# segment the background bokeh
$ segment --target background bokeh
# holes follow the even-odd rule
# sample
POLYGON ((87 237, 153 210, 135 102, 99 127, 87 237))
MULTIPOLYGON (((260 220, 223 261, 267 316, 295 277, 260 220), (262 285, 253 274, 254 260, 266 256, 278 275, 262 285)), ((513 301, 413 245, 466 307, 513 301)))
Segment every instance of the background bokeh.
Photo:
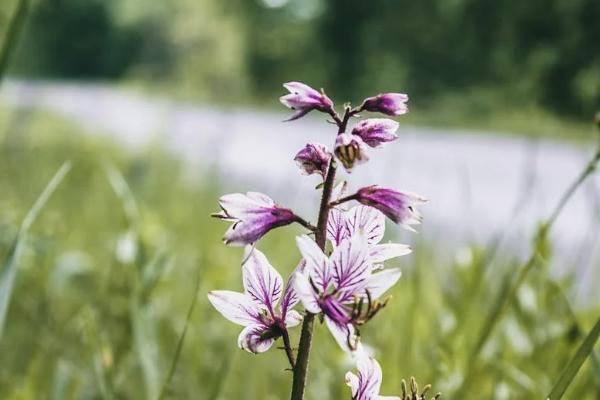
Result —
MULTIPOLYGON (((291 377, 282 350, 255 356, 236 349, 238 327, 223 319, 205 299, 211 289, 241 290, 241 249, 225 247, 220 241, 227 225, 210 217, 222 192, 259 190, 315 219, 317 181, 299 175, 291 161, 295 149, 308 140, 332 141, 321 115, 311 115, 293 125, 280 123, 287 115, 278 103, 283 81, 298 80, 326 90, 338 105, 387 90, 409 93, 411 112, 401 119, 400 140, 372 156, 373 161, 348 179, 358 184, 383 183, 416 190, 430 198, 418 236, 389 225, 386 239, 412 244, 414 253, 393 262, 404 270, 388 307, 362 331, 363 337, 384 368, 383 394, 398 394, 401 380, 414 375, 421 384, 430 383, 448 399, 544 399, 600 313, 600 179, 594 178, 582 186, 547 238, 537 231, 594 151, 598 134, 591 121, 600 104, 600 2, 593 0, 419 0, 172 0, 157 2, 134 0, 3 0, 0 4, 0 46, 13 41, 7 72, 0 80, 0 292, 5 291, 9 268, 16 272, 5 322, 0 322, 0 399, 157 399, 161 393, 171 399, 287 399, 291 377), (25 236, 19 235, 20 224, 56 171, 69 160, 70 169, 25 236), (28 5, 21 35, 11 35, 10 22, 20 3, 28 5), (532 251, 539 256, 514 294, 510 292, 532 251), (499 303, 508 298, 482 347, 477 346, 499 303), (14 269, 9 266, 18 237, 22 252, 14 269), (188 332, 178 354, 178 344, 185 326, 188 332)), ((350 399, 343 377, 353 364, 337 348, 325 327, 317 325, 307 399, 350 399)), ((293 240, 302 229, 288 227, 267 235, 259 246, 285 277, 300 259, 293 240)), ((600 398, 600 361, 596 347, 566 393, 566 398, 593 400, 600 398)))

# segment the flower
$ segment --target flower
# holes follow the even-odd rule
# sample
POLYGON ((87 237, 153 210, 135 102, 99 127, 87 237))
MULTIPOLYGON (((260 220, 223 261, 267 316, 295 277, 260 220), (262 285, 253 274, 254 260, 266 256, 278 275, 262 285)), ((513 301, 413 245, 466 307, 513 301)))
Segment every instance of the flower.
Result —
POLYGON ((362 109, 373 112, 378 112, 392 116, 397 116, 405 114, 409 111, 406 103, 409 99, 406 94, 398 93, 385 93, 365 99, 362 106, 362 109))
POLYGON ((364 163, 369 160, 366 151, 366 146, 360 136, 343 133, 337 136, 334 150, 336 157, 340 160, 347 171, 350 172, 354 165, 364 163))
POLYGON ((345 239, 357 234, 362 234, 365 236, 369 250, 370 262, 375 265, 380 264, 392 258, 403 256, 412 252, 411 247, 405 244, 393 243, 380 244, 385 232, 385 217, 381 212, 374 208, 366 206, 360 205, 345 211, 335 208, 330 211, 327 228, 327 237, 335 248, 345 239))
POLYGON ((428 201, 421 196, 413 193, 397 191, 393 189, 380 187, 376 185, 366 187, 362 188, 355 194, 355 199, 361 203, 375 208, 379 210, 394 222, 401 225, 410 230, 414 231, 411 225, 419 224, 422 218, 415 206, 428 201))
POLYGON ((297 163, 299 167, 305 175, 311 175, 309 174, 317 173, 324 177, 327 172, 327 169, 332 156, 326 146, 318 143, 309 143, 297 153, 294 159, 297 163))
POLYGON ((271 229, 287 225, 297 220, 297 218, 291 210, 277 206, 269 197, 261 193, 255 192, 249 192, 244 195, 240 193, 230 194, 222 196, 219 200, 222 211, 218 213, 213 214, 214 217, 229 221, 234 221, 233 225, 228 229, 223 238, 224 242, 229 245, 239 246, 253 243, 257 241, 271 229))
POLYGON ((298 301, 290 281, 287 286, 278 313, 275 308, 281 298, 283 284, 281 276, 269 262, 261 251, 253 249, 242 266, 244 293, 222 290, 208 292, 208 298, 211 303, 224 317, 232 322, 245 327, 238 337, 238 347, 253 353, 260 353, 269 349, 277 338, 283 335, 287 328, 296 326, 301 322, 302 318, 298 312, 292 309, 298 301))
POLYGON ((342 240, 329 257, 306 235, 297 238, 297 244, 304 260, 304 266, 294 274, 294 287, 299 298, 307 311, 315 314, 323 313, 325 323, 342 349, 348 352, 355 352, 359 345, 357 327, 371 319, 386 304, 377 300, 381 295, 397 282, 400 277, 400 269, 391 269, 373 274, 373 266, 371 262, 366 237, 360 233, 342 240))
POLYGON ((398 128, 399 124, 395 121, 383 118, 375 118, 373 119, 368 119, 361 121, 354 126, 351 133, 358 136, 368 145, 373 148, 382 147, 384 143, 393 141, 398 137, 395 132, 398 128))
POLYGON ((330 112, 333 108, 333 103, 325 94, 318 91, 301 82, 289 82, 282 85, 291 93, 280 97, 280 102, 284 105, 296 111, 287 121, 295 120, 303 116, 314 109, 323 112, 330 112))
POLYGON ((400 398, 396 396, 380 396, 379 393, 382 381, 382 371, 378 362, 373 358, 363 353, 357 360, 357 364, 358 376, 351 372, 347 372, 345 377, 346 383, 351 389, 352 395, 352 400, 400 400, 400 398))

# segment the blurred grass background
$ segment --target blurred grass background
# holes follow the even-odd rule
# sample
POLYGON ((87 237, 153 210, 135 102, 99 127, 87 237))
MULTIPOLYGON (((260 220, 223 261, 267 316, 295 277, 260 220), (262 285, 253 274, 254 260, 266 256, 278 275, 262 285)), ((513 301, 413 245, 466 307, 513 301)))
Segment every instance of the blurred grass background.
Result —
MULTIPOLYGON (((9 68, 10 76, 22 79, 70 79, 103 81, 206 103, 232 103, 255 107, 272 107, 284 81, 301 80, 325 87, 338 99, 360 100, 359 94, 398 89, 411 94, 413 108, 407 123, 444 126, 470 126, 525 134, 582 137, 589 131, 584 125, 600 102, 600 3, 594 0, 476 1, 467 0, 375 1, 368 7, 360 0, 172 0, 164 3, 133 0, 31 0, 30 15, 9 68)), ((167 397, 175 399, 279 399, 288 397, 290 378, 283 352, 274 349, 258 357, 242 352, 234 346, 240 329, 221 318, 206 302, 206 291, 218 288, 241 290, 241 250, 226 248, 219 239, 227 226, 210 218, 223 187, 210 169, 189 172, 181 162, 154 144, 133 152, 82 130, 53 115, 35 110, 0 108, 0 261, 9 256, 21 222, 50 179, 67 159, 72 168, 50 199, 26 237, 4 330, 0 339, 0 399, 156 399, 163 387, 200 278, 198 300, 167 397)), ((551 257, 551 242, 544 251, 545 261, 536 264, 473 364, 470 354, 494 302, 522 263, 514 254, 500 253, 489 263, 490 247, 463 246, 450 259, 436 252, 436 244, 411 236, 416 252, 397 261, 405 273, 388 308, 362 332, 384 368, 383 394, 399 393, 400 379, 412 376, 455 399, 516 399, 545 398, 600 311, 598 303, 575 309, 569 304, 573 275, 555 281, 545 268, 551 257)), ((352 365, 338 350, 325 328, 318 326, 311 366, 308 399, 341 399, 350 397, 342 376, 352 365)), ((259 246, 283 274, 290 273, 300 256, 291 243, 300 230, 290 226, 262 240, 259 246)), ((586 363, 567 393, 567 398, 590 400, 600 399, 600 363, 595 355, 586 363)), ((17 0, 0 3, 0 42, 4 40, 17 0)))

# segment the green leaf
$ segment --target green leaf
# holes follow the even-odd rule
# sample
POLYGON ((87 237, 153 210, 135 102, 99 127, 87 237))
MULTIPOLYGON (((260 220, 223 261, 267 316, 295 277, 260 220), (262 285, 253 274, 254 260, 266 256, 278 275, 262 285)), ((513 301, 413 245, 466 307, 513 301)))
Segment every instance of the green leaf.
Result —
POLYGON ((573 357, 569 362, 550 393, 547 397, 548 400, 556 400, 561 399, 564 394, 578 372, 586 358, 590 355, 593 350, 594 346, 600 335, 600 318, 599 318, 592 329, 586 337, 581 345, 573 357))
POLYGON ((199 289, 200 289, 201 276, 199 270, 198 272, 196 282, 192 298, 187 314, 185 323, 182 331, 177 343, 175 353, 168 373, 163 384, 159 398, 159 400, 164 400, 177 367, 190 321, 197 302, 199 289))
POLYGON ((10 59, 15 49, 21 33, 25 24, 29 8, 29 0, 20 0, 9 23, 7 31, 5 36, 5 40, 0 49, 0 84, 7 70, 10 59))
POLYGON ((17 272, 18 264, 26 238, 28 231, 39 215, 44 206, 70 170, 71 166, 70 162, 65 162, 56 173, 42 192, 24 218, 14 241, 3 264, 2 270, 0 273, 0 340, 5 327, 6 317, 8 310, 17 272))

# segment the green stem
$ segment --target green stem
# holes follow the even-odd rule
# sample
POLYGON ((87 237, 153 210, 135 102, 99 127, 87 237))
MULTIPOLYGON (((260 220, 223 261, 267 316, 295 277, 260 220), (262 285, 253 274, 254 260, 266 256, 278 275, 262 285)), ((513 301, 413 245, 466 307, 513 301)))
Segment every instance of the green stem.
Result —
POLYGON ((29 0, 20 0, 9 23, 6 33, 5 40, 0 51, 0 83, 1 83, 7 69, 10 58, 13 52, 25 22, 29 7, 29 0))
MULTIPOLYGON (((315 314, 307 312, 304 318, 298 348, 298 352, 295 365, 293 369, 293 380, 291 396, 291 400, 303 400, 308 370, 308 365, 312 342, 312 336, 315 314)), ((320 248, 324 250, 326 238, 326 229, 329 212, 328 204, 330 199, 336 172, 335 162, 333 160, 330 164, 324 186, 320 209, 316 233, 316 241, 320 248)))
POLYGON ((569 200, 585 180, 595 171, 600 160, 600 142, 593 157, 579 175, 567 189, 546 221, 541 227, 534 247, 531 254, 527 260, 519 269, 518 275, 515 280, 507 280, 504 289, 503 287, 486 319, 475 346, 470 353, 466 377, 461 386, 456 393, 458 398, 467 391, 472 379, 472 375, 478 366, 479 356, 484 346, 491 336, 494 329, 515 298, 518 290, 525 281, 529 274, 537 264, 540 258, 539 249, 539 244, 547 238, 551 228, 569 200))
MULTIPOLYGON (((315 314, 307 312, 304 318, 298 348, 298 352, 295 365, 293 369, 293 379, 291 396, 291 400, 303 400, 307 377, 308 365, 312 343, 312 338, 315 314)), ((326 232, 329 213, 330 208, 329 204, 335 180, 336 170, 336 164, 333 158, 330 163, 323 187, 322 197, 319 210, 318 221, 315 233, 315 239, 318 246, 323 250, 326 243, 326 232)), ((338 134, 344 132, 346 128, 349 118, 357 111, 346 107, 344 116, 340 119, 338 115, 334 112, 331 113, 338 126, 338 134)))

